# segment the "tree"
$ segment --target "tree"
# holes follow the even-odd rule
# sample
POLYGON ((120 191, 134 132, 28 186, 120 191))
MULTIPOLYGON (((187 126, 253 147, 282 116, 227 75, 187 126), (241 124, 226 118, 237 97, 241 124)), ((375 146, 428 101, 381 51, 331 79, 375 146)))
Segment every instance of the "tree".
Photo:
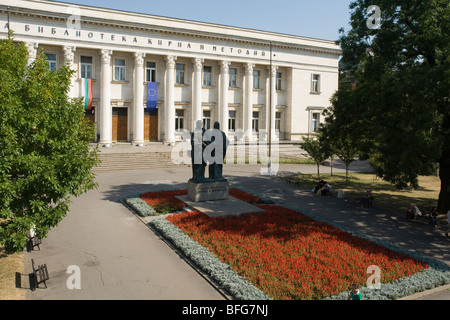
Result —
POLYGON ((335 137, 332 142, 337 156, 343 161, 346 167, 346 181, 348 181, 348 172, 350 164, 351 164, 359 154, 359 150, 356 143, 354 141, 348 134, 342 134, 335 137))
POLYGON ((319 132, 319 136, 318 138, 321 145, 322 145, 323 151, 328 157, 330 160, 330 175, 333 176, 333 164, 334 160, 337 155, 336 148, 333 142, 334 140, 330 137, 326 135, 324 129, 324 125, 320 123, 319 132))
POLYGON ((320 166, 328 157, 328 151, 324 146, 319 139, 312 137, 304 137, 302 143, 300 143, 301 148, 313 159, 317 166, 317 174, 319 178, 320 176, 320 166))
MULTIPOLYGON (((325 123, 320 126, 320 139, 327 151, 327 153, 330 157, 335 155, 343 161, 346 167, 346 181, 348 181, 348 173, 350 165, 361 152, 365 141, 356 135, 357 129, 353 128, 353 121, 337 121, 333 107, 324 111, 325 123)), ((341 101, 346 101, 346 99, 342 99, 338 101, 335 95, 332 99, 333 105, 336 106, 341 101)), ((338 107, 338 111, 343 109, 338 107)))
POLYGON ((12 38, 0 40, 0 220, 0 242, 8 253, 21 251, 26 245, 28 232, 32 227, 38 237, 44 238, 50 229, 58 224, 68 212, 71 196, 78 196, 96 186, 91 168, 98 163, 97 149, 91 149, 89 143, 94 137, 94 129, 85 118, 81 99, 68 99, 68 92, 70 85, 70 78, 73 73, 67 64, 56 70, 50 70, 42 52, 31 65, 27 66, 28 51, 23 43, 14 43, 12 38))
POLYGON ((438 206, 439 212, 445 212, 450 209, 450 40, 450 2, 446 0, 421 1, 417 0, 358 0, 351 3, 351 29, 347 33, 341 28, 339 42, 343 52, 342 62, 347 76, 351 75, 353 85, 342 85, 334 96, 330 119, 333 127, 344 125, 352 127, 352 140, 357 143, 360 150, 370 156, 378 175, 401 189, 409 185, 418 188, 418 174, 439 162, 441 185, 438 206), (372 24, 373 19, 379 12, 381 17, 381 26, 372 24), (366 10, 373 5, 381 10, 372 12, 366 10))

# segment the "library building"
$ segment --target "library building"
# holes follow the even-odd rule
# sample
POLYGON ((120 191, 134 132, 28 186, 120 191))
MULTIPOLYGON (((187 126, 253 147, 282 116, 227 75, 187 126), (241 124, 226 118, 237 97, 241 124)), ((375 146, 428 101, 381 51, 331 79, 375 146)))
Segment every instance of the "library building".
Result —
POLYGON ((194 130, 196 120, 202 120, 205 129, 211 129, 217 120, 230 140, 244 139, 253 140, 266 139, 269 130, 273 139, 299 142, 303 136, 314 134, 323 119, 323 111, 330 106, 330 99, 338 87, 338 68, 341 51, 334 41, 324 40, 258 30, 157 16, 146 14, 43 0, 2 0, 0 6, 0 37, 7 37, 9 27, 14 33, 14 40, 24 42, 29 50, 29 64, 41 51, 45 54, 50 68, 57 68, 67 63, 75 70, 69 95, 74 98, 83 98, 86 115, 96 126, 96 142, 106 147, 116 142, 128 142, 138 146, 153 141, 172 145, 194 130))

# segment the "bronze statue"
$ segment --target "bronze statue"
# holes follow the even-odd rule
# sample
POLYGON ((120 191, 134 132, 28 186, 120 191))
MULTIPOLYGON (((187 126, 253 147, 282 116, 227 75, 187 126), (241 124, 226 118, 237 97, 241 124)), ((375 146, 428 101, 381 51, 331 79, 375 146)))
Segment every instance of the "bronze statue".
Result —
POLYGON ((193 176, 191 181, 196 182, 200 182, 205 181, 205 173, 206 163, 203 158, 203 152, 207 144, 203 140, 203 136, 206 130, 202 126, 202 120, 197 120, 195 124, 195 129, 193 133, 192 131, 191 138, 191 145, 192 149, 191 152, 192 164, 193 176))
POLYGON ((220 126, 219 122, 214 122, 214 129, 206 131, 202 126, 202 121, 198 120, 195 124, 196 126, 194 131, 191 135, 191 145, 192 149, 191 152, 193 176, 190 181, 195 182, 218 181, 226 181, 223 176, 223 161, 226 155, 226 151, 229 143, 229 141, 224 132, 220 130, 220 126), (205 177, 205 171, 207 163, 209 166, 208 170, 209 172, 209 176, 207 180, 205 177))
MULTIPOLYGON (((213 180, 227 181, 223 176, 223 161, 226 155, 226 151, 229 144, 229 141, 224 132, 220 130, 220 124, 216 121, 214 124, 214 128, 213 130, 216 135, 218 130, 221 135, 221 140, 216 147, 212 150, 211 155, 214 159, 216 155, 216 148, 220 148, 218 156, 221 156, 221 160, 220 158, 218 163, 216 160, 209 164, 209 178, 213 180)), ((211 143, 214 143, 215 139, 216 139, 215 135, 211 135, 211 143)))

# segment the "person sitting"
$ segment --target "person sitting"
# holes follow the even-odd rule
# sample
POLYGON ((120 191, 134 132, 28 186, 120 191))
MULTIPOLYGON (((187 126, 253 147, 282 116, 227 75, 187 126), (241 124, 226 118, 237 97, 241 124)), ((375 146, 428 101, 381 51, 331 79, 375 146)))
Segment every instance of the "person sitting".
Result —
POLYGON ((437 209, 434 205, 429 213, 429 218, 430 226, 435 227, 437 226, 437 218, 438 214, 437 209))
POLYGON ((330 186, 329 184, 325 182, 319 190, 318 189, 316 194, 319 196, 324 196, 328 195, 328 194, 330 191, 330 186))
POLYGON ((331 195, 331 187, 333 186, 329 185, 326 181, 321 180, 318 185, 313 189, 313 193, 314 191, 316 195, 323 195, 321 196, 331 195))
POLYGON ((326 183, 326 181, 324 181, 323 179, 319 181, 317 186, 312 190, 313 192, 313 193, 317 194, 319 190, 321 190, 326 183))
POLYGON ((406 217, 408 219, 417 220, 419 216, 422 216, 422 214, 420 210, 413 204, 411 204, 409 209, 407 210, 406 217))
POLYGON ((331 190, 332 186, 327 183, 326 182, 320 190, 320 195, 324 196, 331 195, 331 190))

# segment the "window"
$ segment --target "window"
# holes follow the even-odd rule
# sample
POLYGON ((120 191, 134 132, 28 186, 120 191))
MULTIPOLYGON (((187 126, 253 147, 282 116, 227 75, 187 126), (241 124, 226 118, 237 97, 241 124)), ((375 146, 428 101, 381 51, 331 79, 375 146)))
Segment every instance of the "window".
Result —
POLYGON ((207 130, 211 128, 211 112, 212 111, 207 110, 203 111, 203 128, 205 128, 207 130))
POLYGON ((177 109, 175 115, 175 129, 177 132, 181 132, 184 128, 184 110, 182 109, 177 109))
POLYGON ((260 71, 258 70, 254 70, 253 73, 253 88, 256 89, 260 89, 260 71))
POLYGON ((154 62, 148 62, 147 60, 146 65, 146 82, 156 82, 156 63, 154 62))
POLYGON ((117 81, 125 81, 126 79, 125 74, 126 76, 126 65, 125 60, 121 59, 115 59, 114 62, 114 80, 117 81))
POLYGON ((203 85, 206 86, 211 86, 211 79, 212 71, 212 67, 208 66, 204 66, 203 69, 203 85))
POLYGON ((236 88, 237 86, 237 69, 235 68, 230 68, 229 71, 229 87, 236 88))
POLYGON ((252 129, 254 132, 258 132, 259 130, 259 112, 253 112, 252 115, 252 129))
POLYGON ((185 65, 183 64, 176 64, 176 84, 184 84, 185 82, 185 65))
POLYGON ((318 74, 314 74, 312 75, 311 92, 314 93, 320 93, 320 75, 318 74))
POLYGON ((275 115, 275 130, 276 132, 280 132, 281 130, 281 116, 282 118, 281 112, 276 112, 275 115))
POLYGON ((282 90, 282 74, 281 72, 277 72, 276 75, 276 90, 282 90))
POLYGON ((45 53, 46 57, 46 60, 48 64, 48 69, 51 70, 55 70, 57 66, 57 63, 56 54, 51 54, 45 53))
POLYGON ((307 109, 309 111, 308 122, 308 133, 314 133, 318 131, 320 126, 321 120, 322 115, 325 108, 326 107, 318 106, 308 106, 307 109))
POLYGON ((81 64, 80 69, 80 77, 83 78, 88 79, 92 79, 93 77, 93 65, 92 61, 93 61, 92 57, 88 56, 81 56, 80 59, 81 64))
POLYGON ((316 113, 312 113, 312 131, 316 133, 319 127, 320 119, 320 113, 314 112, 316 113))
POLYGON ((228 128, 229 131, 234 132, 236 129, 236 111, 229 111, 228 128))

